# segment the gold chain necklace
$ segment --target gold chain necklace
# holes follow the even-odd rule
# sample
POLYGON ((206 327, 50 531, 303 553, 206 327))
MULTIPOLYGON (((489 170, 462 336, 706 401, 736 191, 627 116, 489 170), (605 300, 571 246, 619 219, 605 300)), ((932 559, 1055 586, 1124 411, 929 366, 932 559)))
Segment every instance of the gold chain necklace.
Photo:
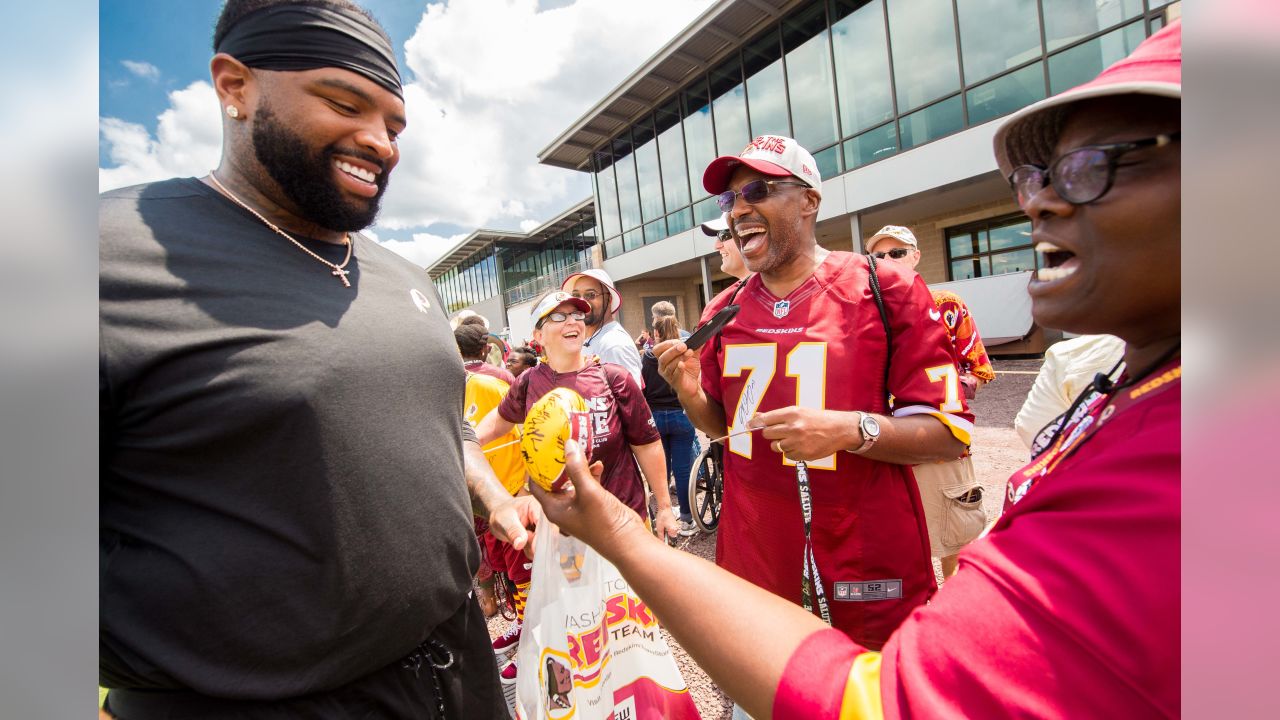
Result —
POLYGON ((347 276, 350 272, 344 269, 351 259, 353 251, 353 244, 349 234, 344 235, 346 250, 346 257, 340 265, 332 263, 312 251, 245 203, 223 185, 211 169, 209 176, 213 183, 227 196, 240 206, 251 213, 276 233, 287 239, 298 248, 316 260, 333 269, 331 275, 336 276, 346 288, 351 286, 347 276))

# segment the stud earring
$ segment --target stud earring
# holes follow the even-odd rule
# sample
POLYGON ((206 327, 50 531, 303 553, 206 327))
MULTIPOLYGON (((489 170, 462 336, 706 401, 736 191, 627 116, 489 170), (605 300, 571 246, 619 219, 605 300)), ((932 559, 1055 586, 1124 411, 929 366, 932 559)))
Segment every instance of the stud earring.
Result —
POLYGON ((239 114, 238 108, 233 105, 229 104, 225 107, 225 111, 228 116, 233 119, 238 118, 239 114))

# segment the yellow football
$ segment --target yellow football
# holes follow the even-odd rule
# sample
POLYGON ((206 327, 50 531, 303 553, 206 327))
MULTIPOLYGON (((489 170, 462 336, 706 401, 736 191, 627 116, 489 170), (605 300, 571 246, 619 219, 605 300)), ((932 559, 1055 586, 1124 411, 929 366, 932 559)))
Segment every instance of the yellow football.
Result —
POLYGON ((569 388, 555 388, 542 397, 531 407, 526 416, 520 446, 528 474, 541 487, 550 491, 559 490, 567 480, 565 470, 565 443, 571 438, 576 441, 589 461, 591 446, 591 423, 587 405, 581 395, 569 388))

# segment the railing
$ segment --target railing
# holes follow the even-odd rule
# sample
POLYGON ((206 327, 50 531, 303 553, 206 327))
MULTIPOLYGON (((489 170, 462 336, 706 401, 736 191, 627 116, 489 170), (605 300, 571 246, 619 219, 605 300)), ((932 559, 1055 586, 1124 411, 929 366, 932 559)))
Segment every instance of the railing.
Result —
POLYGON ((562 267, 554 268, 549 274, 526 281, 507 290, 506 295, 506 303, 508 307, 537 297, 553 289, 558 288, 565 278, 574 273, 584 269, 583 263, 579 261, 562 267))

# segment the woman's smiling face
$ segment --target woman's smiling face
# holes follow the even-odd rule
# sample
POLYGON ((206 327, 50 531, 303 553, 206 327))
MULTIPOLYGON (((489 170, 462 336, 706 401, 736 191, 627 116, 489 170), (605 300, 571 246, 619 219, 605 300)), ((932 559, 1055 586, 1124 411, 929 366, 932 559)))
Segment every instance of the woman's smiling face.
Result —
MULTIPOLYGON (((1076 206, 1064 201, 1049 184, 1026 201, 1023 209, 1031 219, 1033 240, 1048 271, 1041 271, 1029 284, 1035 320, 1041 325, 1078 333, 1109 333, 1138 344, 1179 332, 1180 313, 1180 145, 1176 143, 1147 147, 1125 154, 1117 159, 1114 181, 1108 192, 1091 202, 1076 206)), ((1122 96, 1081 102, 1072 109, 1063 126, 1052 158, 1044 158, 1043 166, 1069 151, 1085 146, 1137 141, 1180 130, 1180 106, 1177 101, 1138 96, 1122 96)))

